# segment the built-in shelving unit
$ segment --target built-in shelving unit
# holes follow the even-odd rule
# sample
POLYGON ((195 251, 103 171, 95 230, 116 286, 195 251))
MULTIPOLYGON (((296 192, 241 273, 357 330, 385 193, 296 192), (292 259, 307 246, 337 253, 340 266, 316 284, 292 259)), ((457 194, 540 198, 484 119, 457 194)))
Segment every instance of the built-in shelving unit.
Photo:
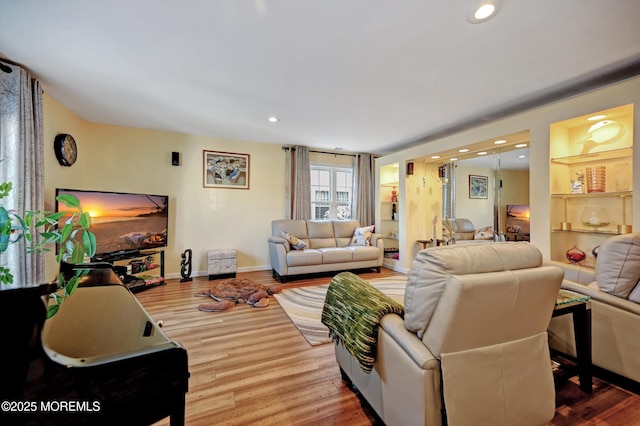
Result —
MULTIPOLYGON (((606 239, 614 235, 631 232, 632 207, 633 155, 633 104, 618 107, 551 124, 550 129, 551 237, 551 257, 555 260, 567 261, 565 252, 574 246, 589 254, 606 239)), ((591 266, 596 262, 592 254, 582 264, 591 266)))

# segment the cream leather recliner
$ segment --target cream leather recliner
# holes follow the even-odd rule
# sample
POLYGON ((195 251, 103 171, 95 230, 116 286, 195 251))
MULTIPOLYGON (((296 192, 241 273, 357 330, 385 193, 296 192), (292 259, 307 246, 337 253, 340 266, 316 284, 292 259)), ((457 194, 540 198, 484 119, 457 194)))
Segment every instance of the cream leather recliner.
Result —
POLYGON ((483 245, 458 245, 429 248, 418 253, 410 271, 404 298, 404 319, 395 314, 384 315, 380 321, 374 366, 370 373, 365 373, 356 360, 340 343, 335 346, 336 357, 345 380, 352 383, 385 423, 390 426, 442 425, 445 421, 449 425, 544 425, 555 416, 555 389, 546 332, 563 277, 561 268, 542 265, 542 256, 538 249, 529 243, 509 243, 491 242, 483 245))

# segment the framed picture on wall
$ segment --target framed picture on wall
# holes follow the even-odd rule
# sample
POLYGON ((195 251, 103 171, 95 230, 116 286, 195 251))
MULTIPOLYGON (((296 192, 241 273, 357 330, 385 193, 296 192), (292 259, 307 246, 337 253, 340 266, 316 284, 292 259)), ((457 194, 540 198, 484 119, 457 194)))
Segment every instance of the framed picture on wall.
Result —
POLYGON ((469 175, 469 199, 488 199, 488 176, 469 175))
POLYGON ((208 188, 249 189, 250 158, 249 154, 229 153, 203 150, 203 187, 208 188))

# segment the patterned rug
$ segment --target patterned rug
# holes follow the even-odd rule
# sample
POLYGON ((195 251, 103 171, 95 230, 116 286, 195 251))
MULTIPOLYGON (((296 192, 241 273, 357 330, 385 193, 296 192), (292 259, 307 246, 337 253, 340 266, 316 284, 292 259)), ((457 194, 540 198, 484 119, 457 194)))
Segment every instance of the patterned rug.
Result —
MULTIPOLYGON (((310 345, 318 345, 331 342, 327 327, 321 323, 321 316, 326 294, 329 284, 324 285, 311 286, 287 289, 273 295, 280 305, 310 345)), ((393 276, 368 280, 373 285, 381 291, 394 299, 403 303, 404 293, 408 276, 393 276)))

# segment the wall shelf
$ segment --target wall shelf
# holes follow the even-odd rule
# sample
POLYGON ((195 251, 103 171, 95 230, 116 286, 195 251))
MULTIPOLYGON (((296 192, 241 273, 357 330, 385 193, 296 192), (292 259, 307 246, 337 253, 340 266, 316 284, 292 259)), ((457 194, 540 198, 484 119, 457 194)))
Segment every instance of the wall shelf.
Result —
MULTIPOLYGON (((550 222, 551 260, 566 261, 566 251, 575 246, 588 253, 612 236, 631 231, 630 221, 633 217, 633 164, 634 106, 629 104, 550 124, 550 222), (587 168, 604 167, 604 175, 601 184, 605 192, 587 192, 587 168), (588 218, 599 219, 605 224, 596 228, 586 225, 588 218), (596 115, 604 115, 604 119, 593 121, 588 119, 596 115), (579 176, 583 177, 581 185, 575 182, 579 176), (570 192, 575 188, 581 188, 584 192, 570 192)), ((595 264, 595 258, 589 254, 583 265, 595 264)))
POLYGON ((570 165, 592 162, 599 162, 607 160, 614 160, 632 156, 632 147, 617 149, 606 151, 563 157, 551 158, 551 163, 570 165))

